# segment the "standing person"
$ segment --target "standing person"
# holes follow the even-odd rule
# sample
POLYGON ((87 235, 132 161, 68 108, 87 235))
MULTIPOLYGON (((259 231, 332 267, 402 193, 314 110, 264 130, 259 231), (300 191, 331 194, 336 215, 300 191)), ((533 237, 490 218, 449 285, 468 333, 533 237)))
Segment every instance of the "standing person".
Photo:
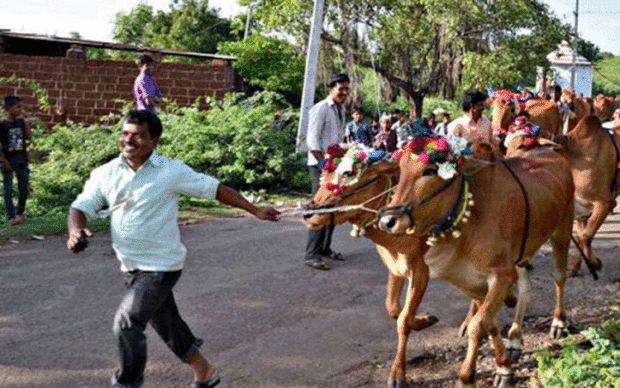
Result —
POLYGON ((220 382, 216 369, 198 350, 204 341, 195 337, 179 314, 173 295, 173 288, 181 274, 187 250, 180 240, 180 232, 177 224, 178 212, 177 200, 180 194, 207 199, 215 199, 225 204, 246 210, 261 220, 277 221, 280 213, 271 207, 258 208, 247 201, 234 190, 223 185, 215 178, 195 171, 182 162, 158 155, 156 149, 162 130, 161 122, 155 114, 148 111, 130 111, 124 119, 119 140, 121 155, 93 171, 82 192, 72 204, 68 217, 68 249, 77 252, 85 248, 86 238, 94 235, 85 227, 87 219, 94 217, 97 211, 106 205, 111 211, 112 244, 124 274, 127 291, 116 313, 113 330, 117 340, 120 358, 120 367, 112 377, 112 387, 137 388, 143 383, 143 374, 146 364, 146 339, 144 332, 148 322, 173 352, 194 371, 193 388, 213 388, 220 382))
POLYGON ((434 130, 435 132, 436 133, 442 136, 447 136, 448 134, 448 126, 450 122, 450 113, 441 108, 437 108, 434 112, 436 116, 442 115, 442 122, 438 123, 434 130))
POLYGON ((7 220, 10 226, 28 221, 24 215, 25 207, 29 191, 29 175, 28 156, 26 147, 27 141, 31 141, 31 132, 21 114, 21 99, 16 96, 8 96, 4 99, 3 106, 7 113, 7 119, 0 122, 0 163, 2 164, 3 180, 3 194, 7 220), (13 173, 16 176, 18 185, 18 199, 17 208, 14 207, 13 198, 13 173))
MULTIPOLYGON (((392 124, 391 128, 395 131, 397 140, 396 146, 400 147, 408 141, 411 136, 411 128, 405 114, 402 110, 395 110, 393 116, 396 121, 392 124)), ((382 130, 384 128, 381 126, 382 130)))
POLYGON ((384 150, 388 152, 394 152, 397 148, 397 132, 394 128, 390 116, 385 115, 381 117, 379 122, 380 126, 380 131, 378 135, 377 135, 373 144, 374 148, 384 150))
MULTIPOLYGON (((330 78, 327 85, 328 91, 328 97, 314 105, 309 112, 309 120, 307 137, 308 155, 308 166, 312 181, 312 193, 315 194, 318 189, 322 170, 321 163, 325 158, 325 154, 329 146, 342 142, 345 134, 345 111, 344 104, 349 92, 349 78, 347 74, 339 74, 330 78)), ((325 262, 325 258, 330 258, 336 260, 343 260, 342 255, 331 250, 331 243, 333 231, 335 226, 331 224, 318 230, 309 230, 305 254, 305 265, 316 269, 329 270, 329 265, 325 262)))
POLYGON ((354 142, 358 139, 358 135, 363 129, 367 124, 363 122, 364 117, 364 113, 362 107, 355 107, 352 112, 352 116, 353 120, 346 125, 345 130, 345 142, 350 143, 354 142))
POLYGON ((374 140, 379 132, 380 130, 378 120, 379 122, 378 115, 372 115, 370 118, 369 124, 360 129, 357 136, 357 141, 369 147, 372 147, 374 140))
POLYGON ((448 132, 452 135, 465 138, 471 142, 484 142, 492 145, 495 144, 490 120, 483 115, 484 105, 488 96, 483 92, 476 90, 471 90, 464 94, 462 102, 462 108, 465 115, 455 120, 448 125, 448 132))
POLYGON ((157 83, 153 76, 155 69, 155 64, 153 58, 147 54, 142 54, 139 58, 140 72, 134 82, 134 94, 137 106, 137 110, 145 110, 156 113, 156 106, 162 102, 162 96, 157 83))

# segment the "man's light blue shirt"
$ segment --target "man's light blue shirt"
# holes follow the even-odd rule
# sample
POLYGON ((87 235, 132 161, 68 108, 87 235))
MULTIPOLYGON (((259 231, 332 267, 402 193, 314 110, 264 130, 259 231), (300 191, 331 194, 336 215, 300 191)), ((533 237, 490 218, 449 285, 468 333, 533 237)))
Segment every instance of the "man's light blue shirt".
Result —
POLYGON ((173 271, 182 269, 186 255, 186 249, 180 240, 180 233, 177 222, 178 214, 178 198, 181 193, 195 198, 212 199, 216 197, 219 181, 212 177, 195 171, 181 161, 167 158, 159 155, 154 150, 148 160, 135 173, 129 166, 122 155, 93 170, 81 193, 70 207, 81 210, 88 219, 93 218, 99 210, 108 207, 111 213, 111 223, 112 245, 120 262, 122 271, 140 270, 147 271, 173 271))

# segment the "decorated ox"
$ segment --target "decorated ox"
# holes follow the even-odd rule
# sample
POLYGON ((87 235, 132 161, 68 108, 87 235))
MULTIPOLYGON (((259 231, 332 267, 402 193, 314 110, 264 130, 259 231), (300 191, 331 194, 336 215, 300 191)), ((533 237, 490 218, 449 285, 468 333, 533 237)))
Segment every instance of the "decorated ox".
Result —
MULTIPOLYGON (((620 184, 618 171, 620 159, 619 147, 620 143, 620 135, 615 132, 604 129, 596 116, 590 114, 580 121, 575 128, 564 137, 557 137, 557 141, 562 143, 564 147, 554 147, 569 163, 575 187, 575 226, 576 242, 579 247, 580 253, 576 255, 570 266, 570 275, 576 275, 581 265, 582 252, 591 270, 595 271, 601 268, 601 261, 593 254, 591 245, 595 234, 616 204, 615 199, 620 192, 619 188, 620 184)), ((526 121, 522 119, 512 125, 504 142, 507 149, 506 156, 519 156, 528 150, 534 147, 550 145, 548 141, 538 138, 526 121)))
POLYGON ((517 116, 523 111, 528 113, 532 122, 542 128, 545 132, 546 136, 558 135, 562 133, 562 124, 560 112, 558 106, 552 101, 541 99, 528 99, 524 98, 520 95, 507 90, 499 90, 491 93, 488 103, 493 107, 492 120, 492 126, 495 131, 501 128, 506 129, 517 116))
POLYGON ((325 165, 320 187, 313 200, 312 209, 317 210, 331 209, 336 207, 353 206, 345 211, 318 213, 310 213, 304 217, 305 224, 310 228, 319 228, 332 222, 338 224, 349 222, 355 225, 352 232, 356 237, 365 236, 374 243, 381 258, 388 269, 388 282, 386 300, 386 306, 388 313, 392 318, 397 319, 398 347, 391 370, 388 385, 394 387, 403 387, 406 368, 406 346, 411 330, 421 330, 435 323, 437 318, 430 316, 415 316, 427 286, 429 278, 427 266, 421 258, 429 248, 425 243, 425 238, 416 236, 394 236, 379 230, 376 226, 376 210, 385 205, 398 179, 398 163, 388 157, 385 152, 372 150, 360 145, 355 145, 348 149, 343 149, 336 145, 330 147, 327 152, 329 157, 325 165), (404 309, 400 305, 400 295, 403 288, 405 279, 409 279, 404 309))
POLYGON ((603 122, 611 120, 613 113, 615 109, 615 102, 614 98, 598 94, 593 104, 593 114, 597 116, 601 122, 603 122))
MULTIPOLYGON (((398 163, 389 156, 356 144, 346 150, 333 146, 328 151, 329 158, 326 163, 320 187, 313 199, 312 209, 319 210, 319 214, 310 211, 303 219, 309 228, 320 228, 332 222, 338 225, 347 222, 353 224, 352 235, 356 237, 363 236, 373 241, 382 260, 388 269, 388 282, 386 298, 386 309, 392 318, 397 319, 398 347, 390 373, 388 385, 392 387, 405 387, 406 357, 407 342, 410 332, 424 329, 438 320, 431 315, 415 316, 427 286, 429 278, 428 268, 424 262, 423 257, 430 247, 423 237, 412 235, 397 236, 389 234, 377 228, 376 211, 387 203, 398 179, 398 163), (400 297, 405 279, 409 279, 405 305, 401 310, 400 297)), ((474 156, 482 158, 494 158, 489 145, 485 143, 476 147, 474 156)), ((513 308, 517 300, 510 294, 504 302, 513 308)))
POLYGON ((517 280, 519 285, 519 297, 515 321, 509 332, 510 340, 521 337, 519 323, 522 319, 531 294, 531 286, 527 268, 536 252, 545 241, 551 239, 554 255, 554 267, 553 276, 556 288, 556 302, 551 331, 552 337, 557 337, 566 325, 563 298, 563 289, 566 278, 566 265, 574 212, 573 205, 574 186, 567 161, 552 150, 540 148, 529 151, 525 158, 514 158, 492 162, 462 158, 463 139, 416 137, 405 146, 400 162, 400 176, 398 185, 389 206, 380 211, 379 227, 385 231, 399 235, 404 234, 427 238, 427 243, 432 244, 424 259, 429 268, 431 277, 447 280, 474 300, 474 308, 467 323, 468 352, 459 372, 459 387, 474 387, 477 352, 483 335, 490 334, 497 367, 496 386, 509 387, 513 384, 510 358, 501 339, 497 316, 499 308, 517 280))
POLYGON ((560 103, 567 107, 562 118, 563 124, 563 133, 565 134, 569 132, 585 117, 591 114, 592 107, 585 99, 577 96, 571 88, 566 88, 562 93, 560 99, 560 103))

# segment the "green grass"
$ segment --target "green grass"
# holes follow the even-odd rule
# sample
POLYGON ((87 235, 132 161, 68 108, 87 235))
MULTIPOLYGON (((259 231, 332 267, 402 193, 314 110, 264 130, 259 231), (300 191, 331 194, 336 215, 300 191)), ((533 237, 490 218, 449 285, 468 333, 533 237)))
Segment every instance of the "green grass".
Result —
POLYGON ((615 96, 620 96, 620 57, 608 57, 601 60, 596 63, 593 78, 593 82, 594 86, 593 89, 594 95, 600 91, 607 95, 617 97, 615 96))

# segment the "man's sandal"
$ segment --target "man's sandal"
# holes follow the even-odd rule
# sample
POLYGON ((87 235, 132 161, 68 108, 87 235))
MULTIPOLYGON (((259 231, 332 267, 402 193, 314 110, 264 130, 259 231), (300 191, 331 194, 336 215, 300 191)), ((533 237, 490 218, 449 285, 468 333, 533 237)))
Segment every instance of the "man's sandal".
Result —
POLYGON ((342 261, 344 260, 344 256, 340 253, 334 252, 335 251, 330 251, 326 256, 327 258, 338 261, 342 261))
POLYGON ((304 263, 305 263, 305 265, 315 269, 324 270, 329 270, 330 268, 328 264, 324 261, 321 259, 316 259, 312 258, 310 259, 306 259, 304 263))
POLYGON ((220 378, 218 374, 216 373, 206 382, 195 382, 194 381, 190 388, 213 388, 217 386, 220 382, 220 378))

